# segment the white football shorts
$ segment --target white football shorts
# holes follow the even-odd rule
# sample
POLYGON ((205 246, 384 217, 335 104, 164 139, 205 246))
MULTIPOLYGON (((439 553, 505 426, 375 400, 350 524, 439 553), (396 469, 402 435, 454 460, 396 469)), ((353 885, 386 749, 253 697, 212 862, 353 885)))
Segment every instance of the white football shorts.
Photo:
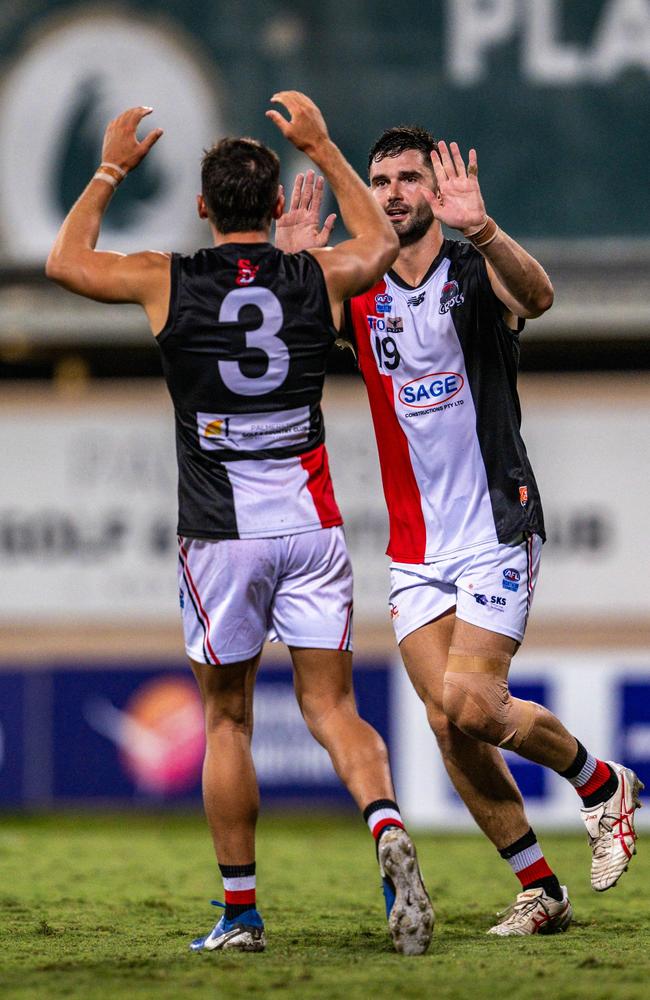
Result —
POLYGON ((521 643, 524 636, 540 565, 542 541, 538 535, 533 535, 514 545, 493 545, 426 564, 391 563, 390 572, 391 590, 389 600, 389 608, 398 643, 416 629, 437 618, 455 606, 457 617, 472 624, 510 637, 521 643))
POLYGON ((267 636, 295 647, 352 650, 352 571, 342 526, 336 526, 293 535, 255 539, 202 540, 180 537, 178 577, 185 646, 188 657, 198 663, 229 664, 250 658, 259 652, 267 636))

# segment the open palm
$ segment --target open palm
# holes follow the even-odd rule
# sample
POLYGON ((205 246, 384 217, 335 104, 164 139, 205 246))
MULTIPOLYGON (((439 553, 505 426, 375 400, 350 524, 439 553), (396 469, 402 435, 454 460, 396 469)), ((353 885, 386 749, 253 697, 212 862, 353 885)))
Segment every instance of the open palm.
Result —
POLYGON ((470 148, 467 170, 456 141, 448 145, 442 140, 438 144, 439 154, 432 150, 431 159, 438 187, 436 192, 425 192, 435 217, 439 221, 452 228, 465 231, 477 230, 486 220, 486 211, 478 181, 478 170, 476 150, 470 148))
POLYGON ((295 253, 303 250, 327 246, 336 217, 335 213, 328 215, 321 229, 320 222, 320 213, 324 189, 323 177, 316 178, 314 171, 308 170, 306 174, 298 174, 295 181, 289 209, 276 221, 275 242, 277 248, 287 253, 295 253))

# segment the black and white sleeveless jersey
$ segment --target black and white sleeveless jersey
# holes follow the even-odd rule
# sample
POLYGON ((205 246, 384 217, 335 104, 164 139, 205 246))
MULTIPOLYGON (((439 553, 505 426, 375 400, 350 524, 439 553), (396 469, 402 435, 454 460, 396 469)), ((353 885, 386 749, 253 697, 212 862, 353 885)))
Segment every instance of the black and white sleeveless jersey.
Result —
POLYGON ((327 354, 336 336, 322 270, 310 253, 284 254, 268 243, 231 243, 199 251, 192 256, 172 255, 170 308, 167 323, 157 338, 166 382, 174 404, 179 475, 179 535, 204 539, 264 537, 298 533, 342 523, 330 480, 320 405, 327 354))
POLYGON ((521 415, 516 386, 519 351, 518 336, 503 321, 503 307, 491 289, 483 256, 469 244, 446 239, 419 287, 410 287, 391 271, 370 291, 346 303, 347 325, 356 340, 359 364, 369 395, 390 522, 389 554, 395 562, 423 563, 494 542, 509 544, 524 533, 545 534, 539 494, 520 432, 521 415))

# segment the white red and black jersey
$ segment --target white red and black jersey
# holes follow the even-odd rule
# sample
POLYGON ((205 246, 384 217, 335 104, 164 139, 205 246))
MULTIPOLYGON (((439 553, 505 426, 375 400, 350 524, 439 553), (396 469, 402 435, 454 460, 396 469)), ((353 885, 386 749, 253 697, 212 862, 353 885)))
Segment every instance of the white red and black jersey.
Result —
POLYGON ((368 390, 390 523, 389 554, 395 562, 424 563, 488 543, 509 544, 526 532, 544 536, 543 516, 538 491, 520 432, 521 415, 516 386, 519 351, 518 335, 503 322, 504 308, 491 289, 483 257, 468 243, 446 240, 419 287, 410 287, 392 270, 374 288, 346 303, 346 323, 356 342, 359 365, 368 390))
POLYGON ((288 535, 343 523, 331 485, 320 404, 327 355, 336 336, 323 274, 318 262, 308 253, 285 255, 268 243, 228 244, 186 256, 174 254, 171 261, 171 294, 168 321, 158 337, 165 379, 175 407, 179 510, 178 533, 186 538, 215 539, 288 535))

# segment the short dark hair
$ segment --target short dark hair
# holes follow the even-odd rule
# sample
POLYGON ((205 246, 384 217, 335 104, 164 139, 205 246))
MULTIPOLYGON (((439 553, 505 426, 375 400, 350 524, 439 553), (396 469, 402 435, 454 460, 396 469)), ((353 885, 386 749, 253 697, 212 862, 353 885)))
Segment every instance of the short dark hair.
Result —
POLYGON ((255 139, 226 137, 204 152, 201 167, 202 191, 209 217, 219 232, 224 233, 265 230, 270 226, 274 207, 278 197, 280 162, 275 152, 255 139))
POLYGON ((385 130, 371 148, 368 158, 368 172, 374 160, 379 162, 386 157, 395 157, 406 151, 413 149, 421 152, 425 160, 429 162, 431 153, 434 149, 438 153, 438 143, 430 132, 419 126, 409 126, 402 125, 385 130))

